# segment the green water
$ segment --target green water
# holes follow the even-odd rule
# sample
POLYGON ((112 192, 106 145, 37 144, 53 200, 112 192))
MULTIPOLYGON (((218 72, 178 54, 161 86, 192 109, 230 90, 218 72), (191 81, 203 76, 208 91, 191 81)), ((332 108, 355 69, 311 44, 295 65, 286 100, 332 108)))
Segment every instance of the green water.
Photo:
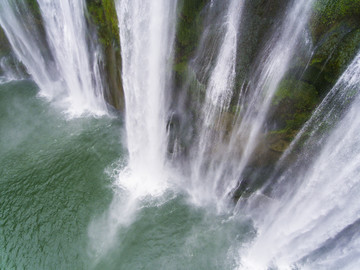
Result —
POLYGON ((100 221, 118 195, 113 192, 114 174, 112 170, 124 161, 126 152, 121 144, 123 131, 122 121, 118 116, 95 118, 90 116, 70 119, 52 104, 37 96, 37 88, 30 80, 0 84, 0 263, 0 269, 232 269, 236 266, 238 249, 253 234, 249 222, 227 215, 214 215, 211 210, 197 208, 187 203, 186 196, 179 194, 174 190, 170 190, 160 198, 147 198, 138 204, 138 209, 131 223, 117 228, 117 234, 112 236, 112 246, 99 256, 95 256, 92 250, 106 233, 106 225, 102 231, 101 225, 107 220, 100 221), (97 225, 90 230, 91 224, 97 225))

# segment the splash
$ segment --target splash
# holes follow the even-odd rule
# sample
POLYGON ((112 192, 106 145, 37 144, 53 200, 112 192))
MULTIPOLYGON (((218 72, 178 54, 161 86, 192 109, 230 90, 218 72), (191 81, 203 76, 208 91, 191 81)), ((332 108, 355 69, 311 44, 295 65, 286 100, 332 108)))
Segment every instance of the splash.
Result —
POLYGON ((119 169, 114 184, 115 193, 114 200, 109 210, 101 220, 106 222, 97 222, 95 226, 98 230, 92 230, 95 236, 105 226, 105 233, 100 237, 104 245, 97 252, 101 256, 107 253, 116 242, 116 235, 120 228, 127 227, 136 218, 136 214, 145 202, 151 201, 164 194, 169 185, 168 181, 170 176, 166 167, 167 136, 166 129, 167 115, 166 104, 167 92, 171 85, 172 46, 175 33, 175 23, 177 1, 159 0, 161 1, 119 0, 116 6, 119 22, 123 64, 123 79, 126 107, 126 133, 129 156, 127 165, 119 169))
POLYGON ((98 64, 100 55, 96 50, 90 51, 86 37, 86 27, 84 14, 85 10, 84 1, 62 1, 61 4, 53 1, 42 0, 38 1, 41 14, 36 19, 34 13, 24 1, 13 1, 5 0, 0 3, 0 23, 6 34, 17 57, 25 66, 28 72, 40 88, 40 94, 51 100, 59 102, 70 115, 80 115, 85 112, 97 115, 107 114, 98 64))
MULTIPOLYGON (((301 157, 280 176, 291 182, 286 187, 285 193, 278 197, 277 202, 269 205, 263 205, 263 209, 257 209, 260 213, 261 219, 257 219, 259 235, 249 251, 244 251, 243 266, 250 266, 254 269, 264 269, 271 264, 286 269, 294 265, 308 269, 351 269, 359 262, 358 257, 360 250, 358 228, 360 210, 358 195, 360 191, 360 182, 358 178, 360 171, 360 116, 359 105, 360 99, 358 94, 360 90, 360 54, 359 54, 324 100, 310 121, 320 125, 325 121, 333 122, 335 114, 339 112, 328 106, 334 103, 342 103, 344 96, 349 95, 353 97, 351 106, 343 112, 342 116, 336 119, 338 123, 328 132, 318 133, 314 132, 308 139, 301 157), (314 137, 321 142, 314 152, 314 137), (310 152, 313 157, 310 162, 305 158, 310 152), (316 121, 320 114, 322 121, 316 121)), ((280 189, 287 182, 281 181, 274 189, 276 195, 276 189, 280 189)), ((252 200, 257 200, 254 195, 252 200)))

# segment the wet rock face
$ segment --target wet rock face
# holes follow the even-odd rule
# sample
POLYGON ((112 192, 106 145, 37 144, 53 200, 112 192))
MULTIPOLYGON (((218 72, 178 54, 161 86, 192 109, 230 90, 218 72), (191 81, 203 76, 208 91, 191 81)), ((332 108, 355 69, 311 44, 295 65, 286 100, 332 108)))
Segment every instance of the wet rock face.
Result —
POLYGON ((313 13, 308 26, 310 36, 312 44, 312 55, 309 59, 306 55, 299 54, 294 58, 291 69, 280 84, 277 92, 272 103, 271 115, 269 119, 272 133, 284 135, 280 140, 291 141, 301 127, 310 117, 312 112, 321 101, 336 82, 342 73, 350 63, 360 48, 360 0, 351 0, 330 1, 318 0, 314 2, 313 13))
POLYGON ((4 75, 5 72, 2 62, 11 55, 11 47, 8 41, 4 32, 0 26, 0 76, 4 75))
POLYGON ((313 15, 310 23, 310 27, 313 39, 316 44, 322 36, 327 33, 330 29, 339 24, 345 22, 350 22, 353 28, 358 28, 360 24, 360 1, 356 0, 316 0, 314 4, 313 15))
MULTIPOLYGON (((299 51, 292 61, 290 69, 281 82, 272 102, 267 124, 267 130, 259 140, 258 146, 241 179, 241 183, 234 192, 233 197, 235 201, 241 197, 251 193, 264 184, 265 175, 270 174, 280 156, 288 147, 301 128, 311 116, 314 110, 334 85, 360 49, 360 0, 355 0, 318 0, 314 2, 312 17, 308 25, 308 35, 312 48, 307 47, 312 51, 311 55, 299 51)), ((266 34, 261 37, 266 41, 266 34)), ((257 3, 262 1, 253 1, 257 3)))
POLYGON ((276 0, 272 1, 260 0, 247 0, 244 4, 244 9, 239 31, 239 40, 237 52, 237 67, 236 88, 240 89, 242 84, 247 80, 249 76, 257 67, 257 59, 259 55, 271 36, 272 32, 275 31, 276 27, 286 8, 289 2, 288 0, 276 0))
POLYGON ((314 86, 321 97, 325 96, 328 90, 335 84, 339 77, 350 63, 360 48, 360 0, 341 0, 337 1, 331 0, 317 0, 314 2, 313 13, 309 25, 309 30, 313 46, 313 55, 308 64, 308 66, 301 79, 314 86))
POLYGON ((89 28, 93 29, 96 34, 93 38, 96 39, 96 43, 100 46, 103 56, 103 61, 102 65, 104 77, 105 98, 109 104, 113 106, 117 109, 123 111, 125 107, 124 100, 124 96, 121 75, 121 69, 122 65, 120 41, 118 23, 114 0, 86 0, 87 8, 88 12, 87 16, 89 28))
POLYGON ((11 45, 9 43, 8 39, 7 39, 5 34, 2 28, 0 26, 0 57, 10 53, 11 51, 11 45))

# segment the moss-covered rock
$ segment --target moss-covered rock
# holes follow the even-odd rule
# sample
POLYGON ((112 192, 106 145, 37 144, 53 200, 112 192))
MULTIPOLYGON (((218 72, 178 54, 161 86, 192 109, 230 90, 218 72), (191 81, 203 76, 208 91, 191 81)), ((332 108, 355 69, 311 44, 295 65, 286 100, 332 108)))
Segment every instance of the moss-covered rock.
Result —
POLYGON ((11 52, 11 46, 2 28, 0 26, 0 58, 4 56, 9 55, 11 52))
POLYGON ((120 47, 118 21, 115 6, 114 0, 87 0, 87 5, 88 11, 92 21, 96 25, 98 32, 98 37, 101 44, 105 46, 110 46, 114 44, 118 47, 120 47))
POLYGON ((271 133, 279 139, 271 143, 270 148, 276 151, 283 150, 287 147, 285 142, 289 142, 293 139, 297 132, 310 117, 313 110, 320 103, 322 99, 335 83, 350 63, 360 48, 360 20, 354 21, 360 13, 360 0, 346 0, 334 1, 316 0, 314 6, 314 13, 309 25, 312 35, 314 47, 312 56, 310 60, 306 60, 303 56, 299 55, 293 60, 292 67, 281 83, 274 97, 271 109, 271 116, 269 121, 272 128, 271 133))
MULTIPOLYGON (((262 52, 262 49, 279 23, 279 19, 282 15, 289 1, 285 0, 275 0, 271 1, 263 0, 248 0, 244 2, 243 12, 240 25, 238 32, 239 39, 237 49, 236 72, 237 73, 235 89, 239 91, 243 85, 244 81, 248 80, 249 75, 258 67, 259 54, 262 52)), ((235 95, 233 100, 237 100, 237 96, 235 95)))
POLYGON ((122 65, 120 41, 118 23, 114 0, 87 0, 88 20, 89 25, 95 29, 99 45, 101 46, 104 60, 103 65, 106 85, 105 86, 105 97, 107 101, 117 109, 124 110, 124 96, 121 75, 121 69, 122 65))
POLYGON ((178 18, 176 30, 175 45, 175 57, 174 61, 175 83, 178 89, 180 85, 186 78, 187 66, 189 61, 194 54, 195 51, 200 38, 202 26, 202 21, 203 17, 199 15, 208 1, 209 0, 181 0, 178 4, 178 18))
POLYGON ((303 81, 292 79, 284 79, 280 84, 278 89, 272 101, 270 122, 274 128, 271 133, 276 136, 279 140, 273 140, 270 145, 273 150, 278 151, 286 149, 286 144, 281 142, 285 141, 289 143, 293 139, 297 132, 311 116, 312 112, 319 102, 319 94, 314 86, 303 81))
POLYGON ((329 31, 329 29, 338 24, 339 22, 346 21, 358 27, 360 23, 360 0, 316 0, 314 3, 314 12, 311 21, 310 27, 314 41, 317 42, 322 35, 329 31))
POLYGON ((35 20, 37 24, 42 25, 42 18, 40 8, 38 4, 37 0, 26 0, 24 1, 33 17, 35 20))
POLYGON ((305 73, 305 79, 308 81, 312 81, 314 85, 316 85, 320 92, 326 93, 329 88, 337 81, 339 77, 347 67, 360 49, 360 27, 358 28, 354 27, 354 25, 346 21, 342 21, 334 26, 320 38, 316 45, 315 50, 308 69, 305 73))

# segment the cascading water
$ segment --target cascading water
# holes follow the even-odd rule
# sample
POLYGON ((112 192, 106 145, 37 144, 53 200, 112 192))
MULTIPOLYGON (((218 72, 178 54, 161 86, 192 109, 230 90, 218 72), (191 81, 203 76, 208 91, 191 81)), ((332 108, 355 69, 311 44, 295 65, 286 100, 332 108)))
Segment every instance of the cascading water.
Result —
POLYGON ((238 31, 242 11, 243 1, 229 1, 227 14, 225 16, 224 26, 226 30, 220 47, 215 66, 212 70, 206 92, 205 103, 201 111, 203 122, 199 136, 200 138, 196 150, 196 157, 192 165, 192 173, 191 178, 196 179, 188 190, 192 195, 193 199, 202 203, 213 201, 214 195, 214 190, 216 190, 218 184, 215 179, 215 184, 207 183, 204 179, 216 177, 213 171, 208 171, 211 175, 203 177, 203 172, 204 166, 208 159, 209 151, 213 144, 212 129, 221 116, 222 112, 228 110, 230 103, 236 73, 235 72, 238 31))
MULTIPOLYGON (((302 47, 314 0, 286 1, 286 12, 277 16, 270 33, 260 38, 266 41, 259 46, 253 65, 242 86, 238 86, 239 64, 246 56, 240 45, 244 34, 247 1, 238 0, 212 0, 195 7, 189 3, 186 20, 206 23, 198 27, 202 32, 184 76, 187 81, 177 90, 172 81, 173 59, 177 52, 176 19, 181 12, 178 0, 116 0, 116 5, 120 34, 123 84, 126 102, 126 141, 129 155, 124 157, 120 136, 121 120, 115 117, 62 119, 44 100, 35 98, 36 89, 30 81, 0 83, 1 125, 0 166, 0 268, 20 268, 49 269, 55 266, 66 269, 222 269, 357 269, 360 263, 360 209, 359 205, 360 175, 360 53, 345 71, 272 169, 271 174, 262 174, 264 185, 255 192, 241 196, 235 207, 229 207, 235 186, 246 181, 247 169, 258 170, 252 162, 263 133, 268 133, 267 120, 273 98, 283 79, 287 76, 297 49, 302 47), (192 138, 171 142, 173 133, 182 132, 175 126, 185 119, 181 126, 191 126, 192 138), (181 112, 179 101, 173 99, 183 94, 199 98, 181 112), (190 13, 199 6, 204 9, 195 20, 190 13), (197 116, 186 119, 176 113, 197 116), (208 210, 215 205, 217 211, 208 210)), ((16 55, 40 88, 41 94, 55 100, 65 101, 74 115, 89 112, 102 115, 106 110, 98 46, 89 35, 85 16, 85 0, 73 1, 37 0, 41 19, 40 24, 24 0, 1 0, 0 5, 0 23, 16 55)), ((0 62, 0 67, 11 78, 16 78, 5 62, 0 62)))
POLYGON ((128 226, 132 221, 136 212, 141 207, 140 202, 148 198, 160 196, 167 188, 169 175, 166 170, 167 140, 166 125, 167 119, 166 94, 171 85, 172 46, 175 33, 175 24, 177 1, 160 0, 162 1, 119 0, 116 7, 118 15, 123 64, 123 79, 126 107, 126 133, 129 156, 127 165, 121 168, 116 176, 115 189, 117 194, 105 218, 94 223, 90 229, 93 245, 98 256, 102 256, 113 246, 115 237, 120 226, 128 226), (107 228, 106 232, 98 234, 103 226, 107 228))
POLYGON ((25 3, 5 0, 0 2, 0 23, 6 34, 12 46, 12 48, 19 60, 21 62, 26 66, 27 70, 32 76, 34 80, 39 86, 43 95, 50 95, 46 93, 55 87, 53 83, 57 79, 53 77, 54 64, 49 56, 46 49, 43 49, 42 34, 36 26, 35 20, 25 3), (29 25, 33 28, 28 29, 29 25))
MULTIPOLYGON (((236 132, 232 133, 229 145, 229 150, 234 149, 240 138, 245 138, 245 145, 241 154, 241 158, 236 170, 236 176, 241 178, 245 167, 249 161, 256 147, 258 137, 263 129, 271 101, 278 87, 281 80, 288 70, 290 62, 298 45, 299 38, 304 35, 306 29, 306 25, 310 16, 310 12, 313 1, 303 0, 291 3, 280 29, 280 36, 276 33, 274 37, 269 44, 269 48, 265 48, 262 64, 259 68, 259 71, 250 79, 256 83, 250 82, 251 98, 245 102, 248 102, 246 110, 242 112, 240 107, 240 116, 235 128, 236 132)), ((240 103, 243 107, 244 104, 240 96, 240 103)))
MULTIPOLYGON (((61 87, 65 89, 66 100, 70 105, 72 113, 77 114, 88 111, 98 114, 102 114, 106 112, 106 108, 103 91, 103 83, 100 76, 99 65, 99 60, 100 54, 98 50, 91 51, 88 45, 86 24, 84 15, 85 9, 85 0, 74 1, 68 0, 59 2, 47 0, 38 0, 47 36, 48 43, 55 61, 57 70, 58 77, 61 78, 62 83, 61 87)), ((58 93, 53 94, 58 95, 58 93)))
MULTIPOLYGON (((295 174, 298 163, 307 161, 301 158, 279 178, 291 179, 292 185, 288 185, 285 193, 273 203, 257 209, 260 219, 257 224, 259 234, 249 251, 243 251, 248 256, 244 256, 242 263, 250 269, 263 269, 272 264, 282 268, 290 267, 293 263, 304 269, 352 269, 360 263, 359 258, 360 250, 358 228, 360 209, 358 202, 360 183, 358 176, 360 172, 360 147, 359 95, 360 87, 360 53, 344 73, 328 96, 347 106, 343 101, 345 95, 356 96, 350 107, 330 134, 326 133, 316 137, 320 142, 320 149, 314 160, 299 172, 295 174)), ((309 122, 315 121, 318 115, 324 115, 316 124, 321 125, 329 119, 333 122, 333 114, 337 114, 330 105, 334 105, 333 99, 326 98, 309 122)), ((306 151, 312 151, 311 136, 304 148, 303 155, 307 155, 306 151)), ((278 188, 285 184, 280 183, 278 188)), ((257 200, 256 195, 253 200, 257 200)))
POLYGON ((223 209, 223 205, 227 200, 229 194, 239 182, 243 181, 244 170, 256 148, 259 136, 263 130, 271 101, 286 71, 298 45, 299 38, 304 34, 306 24, 309 18, 312 1, 296 1, 290 5, 281 26, 277 30, 264 49, 262 58, 255 74, 251 76, 249 85, 246 90, 250 96, 240 96, 236 119, 232 121, 230 135, 226 134, 226 124, 224 120, 234 91, 233 86, 235 75, 237 28, 241 14, 241 1, 234 1, 230 3, 227 19, 228 31, 225 35, 222 46, 219 51, 216 65, 211 74, 206 92, 206 100, 203 109, 203 121, 200 131, 199 139, 193 151, 191 166, 193 184, 190 190, 195 200, 206 200, 212 202, 217 197, 218 209, 223 209), (219 134, 214 134, 214 129, 222 130, 219 134), (204 186, 204 181, 209 183, 204 186))
POLYGON ((24 64, 27 70, 39 86, 42 95, 52 99, 59 99, 65 102, 70 114, 78 115, 86 111, 100 115, 106 113, 106 107, 103 95, 102 83, 99 73, 98 59, 99 53, 95 51, 90 53, 88 43, 86 39, 86 29, 84 13, 85 9, 84 1, 64 1, 57 3, 53 1, 40 0, 38 1, 45 30, 45 36, 26 3, 22 1, 11 1, 5 0, 0 3, 0 23, 6 34, 18 59, 24 64))
POLYGON ((4 81, 21 80, 22 78, 26 78, 25 72, 22 68, 20 63, 16 61, 15 63, 14 61, 15 59, 11 56, 7 56, 0 58, 0 72, 2 73, 0 77, 0 81, 4 81))
POLYGON ((167 177, 164 173, 166 154, 167 137, 166 130, 167 114, 166 94, 171 86, 171 73, 169 67, 171 67, 172 47, 175 31, 175 22, 177 1, 132 1, 120 0, 117 5, 117 9, 120 25, 120 32, 123 60, 123 77, 126 105, 126 120, 127 140, 129 152, 129 170, 139 178, 138 180, 133 179, 131 185, 135 184, 146 193, 154 188, 163 186, 167 177))

